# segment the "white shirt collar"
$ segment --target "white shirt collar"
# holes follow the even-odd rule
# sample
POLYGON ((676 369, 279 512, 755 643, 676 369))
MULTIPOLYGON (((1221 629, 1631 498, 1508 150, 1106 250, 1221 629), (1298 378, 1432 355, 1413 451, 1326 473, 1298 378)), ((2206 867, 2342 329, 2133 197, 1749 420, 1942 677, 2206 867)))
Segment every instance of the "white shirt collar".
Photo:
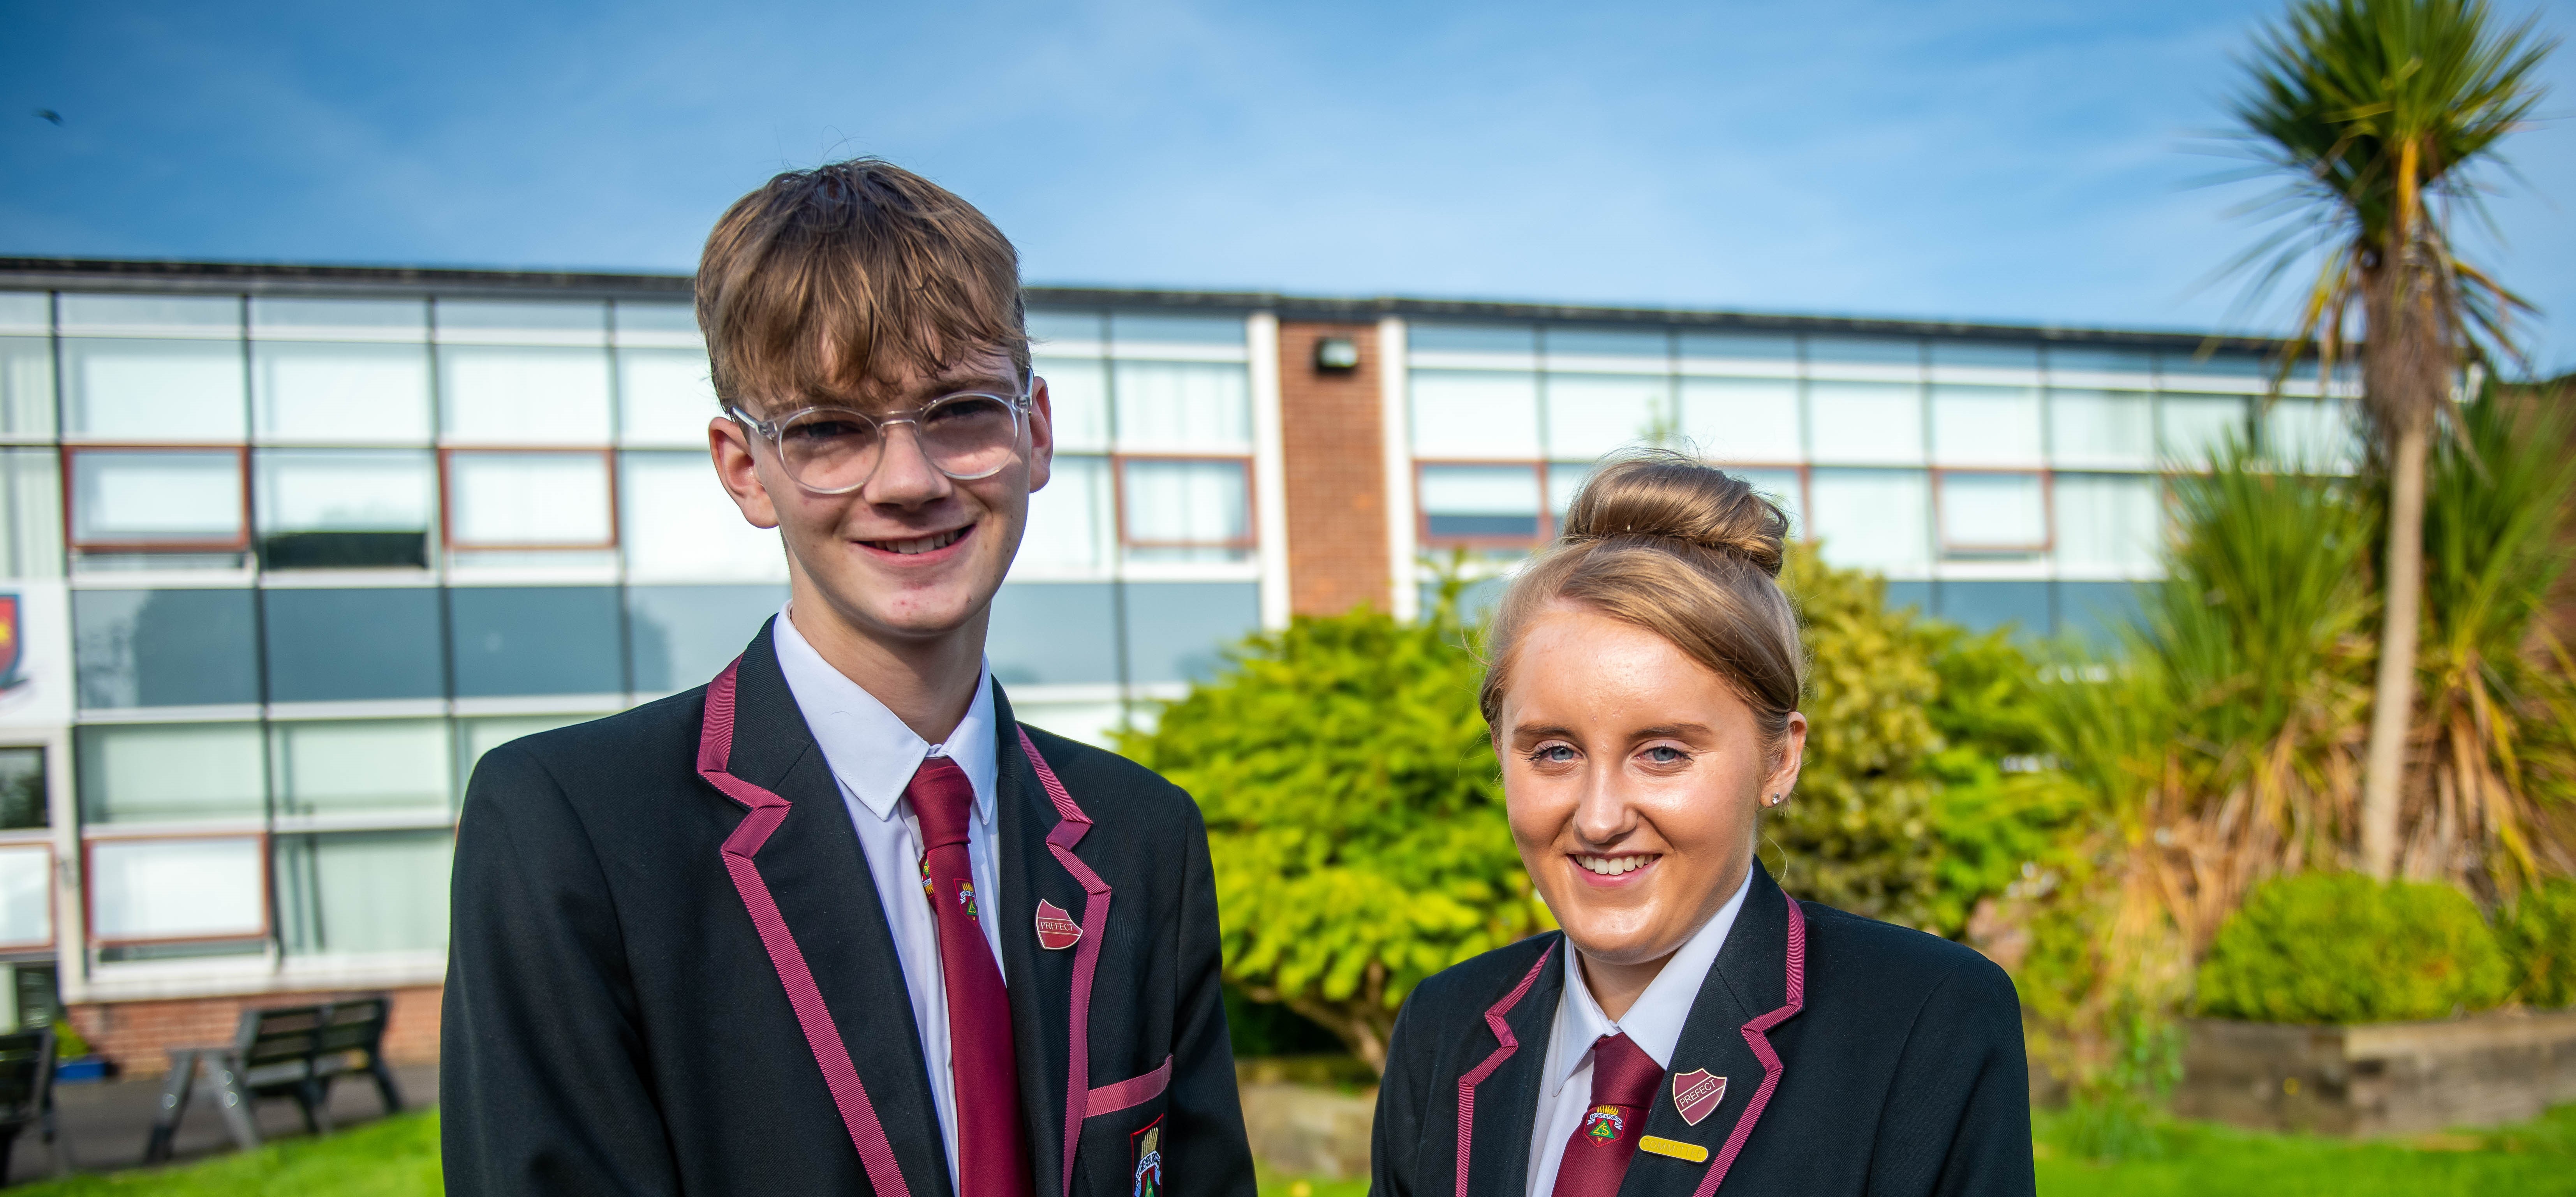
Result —
POLYGON ((1579 957, 1569 936, 1564 944, 1566 979, 1543 1075, 1550 1092, 1558 1091, 1588 1059, 1593 1045, 1601 1036, 1620 1032, 1668 1070, 1691 1007, 1750 890, 1750 868, 1738 890, 1678 949, 1622 1018, 1613 1022, 1601 1009, 1582 974, 1579 957))
POLYGON ((993 818, 997 773, 996 738, 989 661, 980 668, 975 694, 963 719, 941 745, 930 745, 875 697, 826 661, 799 632, 785 607, 775 622, 774 643, 782 673, 830 769, 841 785, 879 820, 891 818, 924 759, 935 754, 955 760, 972 784, 977 820, 989 826, 993 818))

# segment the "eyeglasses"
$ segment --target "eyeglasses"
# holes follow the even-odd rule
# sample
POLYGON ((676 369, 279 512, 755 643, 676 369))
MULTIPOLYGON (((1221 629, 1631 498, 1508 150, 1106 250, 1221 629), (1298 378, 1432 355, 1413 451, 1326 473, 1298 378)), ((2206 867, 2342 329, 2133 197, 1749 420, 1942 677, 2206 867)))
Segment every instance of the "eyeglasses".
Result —
POLYGON ((839 407, 809 407, 767 422, 754 418, 738 407, 727 407, 728 417, 770 442, 788 476, 805 490, 820 494, 844 494, 862 487, 874 473, 895 424, 912 424, 918 447, 931 465, 953 480, 970 481, 992 476, 1018 457, 1031 402, 1025 381, 1020 394, 956 393, 936 399, 908 414, 878 416, 839 407))

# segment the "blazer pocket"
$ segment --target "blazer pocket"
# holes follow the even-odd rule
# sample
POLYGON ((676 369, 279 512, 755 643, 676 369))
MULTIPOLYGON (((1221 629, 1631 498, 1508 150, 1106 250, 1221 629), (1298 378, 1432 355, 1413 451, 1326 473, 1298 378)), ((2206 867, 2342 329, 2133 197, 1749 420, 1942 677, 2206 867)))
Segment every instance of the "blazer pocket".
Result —
POLYGON ((1168 1055, 1161 1065, 1152 1071, 1121 1081, 1091 1089, 1086 1102, 1086 1119, 1119 1112, 1147 1104, 1162 1096, 1168 1086, 1173 1068, 1173 1059, 1168 1055))

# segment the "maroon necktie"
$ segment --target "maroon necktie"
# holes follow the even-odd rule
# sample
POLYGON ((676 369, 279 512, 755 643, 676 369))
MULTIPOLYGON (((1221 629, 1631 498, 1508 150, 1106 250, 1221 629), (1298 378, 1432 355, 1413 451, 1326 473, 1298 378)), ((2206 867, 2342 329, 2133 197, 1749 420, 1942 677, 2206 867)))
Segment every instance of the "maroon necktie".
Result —
POLYGON ((1012 1028, 1004 981, 978 922, 991 897, 975 895, 967 841, 975 798, 968 777, 952 759, 927 757, 907 789, 924 843, 924 883, 934 912, 945 993, 958 1140, 956 1157, 959 1197, 1028 1197, 1032 1184, 1021 1119, 1012 1028))
POLYGON ((1619 1190, 1665 1070, 1623 1034, 1602 1036, 1594 1045, 1590 1105, 1564 1150, 1552 1192, 1554 1197, 1613 1197, 1619 1190))

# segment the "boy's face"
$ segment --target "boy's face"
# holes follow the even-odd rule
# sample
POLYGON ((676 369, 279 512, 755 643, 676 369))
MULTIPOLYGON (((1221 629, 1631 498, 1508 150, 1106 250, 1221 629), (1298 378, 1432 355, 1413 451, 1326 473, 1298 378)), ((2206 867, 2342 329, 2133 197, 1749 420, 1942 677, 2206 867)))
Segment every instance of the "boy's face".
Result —
MULTIPOLYGON (((1025 529, 1029 495, 1048 481, 1052 450, 1051 411, 1045 382, 1032 381, 1032 407, 1018 453, 1000 471, 979 479, 951 479, 922 454, 915 424, 891 426, 874 470, 855 491, 818 495, 789 478, 772 442, 721 417, 709 425, 710 446, 721 479, 750 524, 780 528, 800 603, 819 601, 853 632, 891 648, 904 641, 932 641, 976 625, 1009 569, 1025 529)), ((1020 389, 1008 353, 998 349, 931 370, 911 363, 843 404, 873 414, 908 415, 934 399, 966 391, 1009 396, 1020 389)), ((774 420, 805 403, 771 404, 753 415, 774 420)))

